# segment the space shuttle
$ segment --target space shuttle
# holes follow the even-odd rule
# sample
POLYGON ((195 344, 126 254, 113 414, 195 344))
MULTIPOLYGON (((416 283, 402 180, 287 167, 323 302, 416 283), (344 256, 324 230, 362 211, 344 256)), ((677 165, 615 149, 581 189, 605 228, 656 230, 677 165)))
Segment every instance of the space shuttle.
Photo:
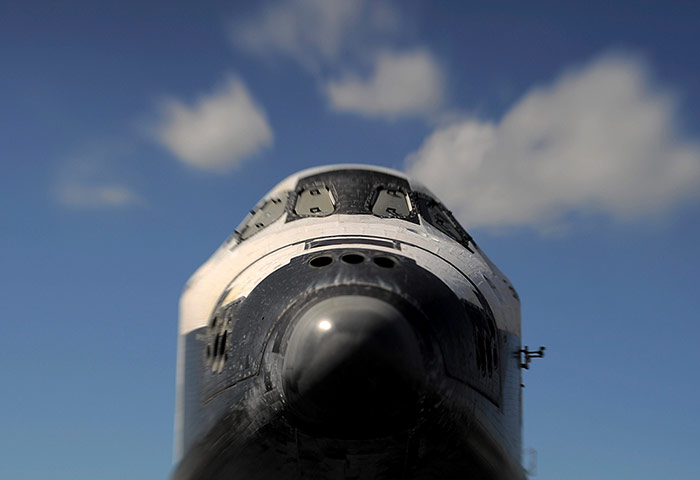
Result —
POLYGON ((180 302, 175 431, 175 480, 267 479, 445 479, 524 480, 527 474, 521 465, 522 413, 521 373, 522 361, 520 303, 516 290, 435 195, 418 182, 395 170, 364 165, 337 165, 305 170, 285 179, 264 196, 234 232, 186 283, 180 302))

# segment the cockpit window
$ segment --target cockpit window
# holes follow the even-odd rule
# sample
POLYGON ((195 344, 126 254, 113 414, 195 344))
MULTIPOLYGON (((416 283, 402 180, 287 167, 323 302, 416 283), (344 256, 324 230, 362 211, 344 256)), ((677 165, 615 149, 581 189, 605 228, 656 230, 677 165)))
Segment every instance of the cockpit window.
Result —
POLYGON ((403 218, 407 217, 411 214, 412 208, 411 202, 409 196, 405 193, 401 191, 382 187, 378 190, 372 206, 372 213, 377 216, 385 218, 403 218))
POLYGON ((419 224, 417 212, 413 205, 410 186, 406 179, 385 172, 360 169, 346 169, 323 172, 300 179, 295 189, 297 197, 294 208, 289 211, 285 221, 289 222, 312 216, 324 216, 332 214, 355 215, 375 215, 385 218, 394 218, 419 224))
POLYGON ((250 213, 239 226, 236 230, 236 234, 241 241, 251 237, 279 219, 285 211, 288 196, 288 192, 284 192, 281 196, 272 197, 267 199, 250 213))
POLYGON ((443 205, 432 198, 424 194, 417 194, 418 202, 420 213, 425 221, 461 244, 466 248, 473 253, 473 250, 468 243, 473 241, 471 237, 457 221, 449 210, 443 205))
POLYGON ((320 217, 330 215, 335 209, 335 200, 330 190, 324 186, 315 186, 303 190, 298 194, 295 207, 294 212, 301 217, 316 216, 320 217))

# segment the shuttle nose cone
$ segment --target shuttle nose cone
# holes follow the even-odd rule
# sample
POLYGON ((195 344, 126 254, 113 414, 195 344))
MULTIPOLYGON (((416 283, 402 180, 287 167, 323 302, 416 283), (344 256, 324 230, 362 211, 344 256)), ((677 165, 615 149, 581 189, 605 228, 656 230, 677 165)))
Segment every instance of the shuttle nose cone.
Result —
POLYGON ((310 426, 329 430, 329 434, 361 436, 387 432, 405 425, 416 411, 423 368, 420 349, 412 327, 402 313, 390 303, 373 297, 357 295, 345 295, 322 300, 304 313, 294 327, 288 343, 284 361, 284 390, 293 412, 298 419, 310 426))

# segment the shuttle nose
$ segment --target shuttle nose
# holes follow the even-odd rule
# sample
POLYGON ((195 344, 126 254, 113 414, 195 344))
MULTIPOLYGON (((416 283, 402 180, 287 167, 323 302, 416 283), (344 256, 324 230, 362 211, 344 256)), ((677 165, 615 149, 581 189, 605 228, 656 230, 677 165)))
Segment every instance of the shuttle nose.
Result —
POLYGON ((294 327, 288 343, 283 366, 285 393, 293 411, 299 419, 310 425, 333 430, 329 433, 358 435, 373 434, 399 427, 407 422, 415 412, 417 406, 423 363, 417 338, 409 322, 395 306, 381 299, 360 295, 343 295, 329 298, 316 303, 302 315, 294 327))

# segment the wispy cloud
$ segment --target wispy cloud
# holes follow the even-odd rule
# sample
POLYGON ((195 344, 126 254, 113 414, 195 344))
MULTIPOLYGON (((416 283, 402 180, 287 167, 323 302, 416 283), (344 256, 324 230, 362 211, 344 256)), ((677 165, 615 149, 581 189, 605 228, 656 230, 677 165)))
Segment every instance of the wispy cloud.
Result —
POLYGON ((468 119, 440 128, 427 138, 419 150, 407 158, 406 166, 409 173, 425 183, 444 199, 467 226, 532 226, 543 228, 554 226, 570 213, 602 213, 618 219, 627 219, 660 213, 700 192, 700 145, 681 136, 677 129, 676 99, 672 92, 653 86, 643 63, 638 58, 624 55, 607 55, 558 77, 552 84, 533 89, 520 100, 497 123, 468 119))
POLYGON ((110 142, 97 143, 72 156, 62 163, 54 184, 52 194, 55 201, 62 206, 73 209, 87 210, 108 209, 123 209, 146 205, 145 199, 129 186, 123 179, 119 172, 120 168, 115 159, 125 155, 124 147, 110 142))
POLYGON ((56 191, 56 197, 61 204, 68 207, 83 209, 118 208, 124 208, 134 206, 143 203, 141 197, 125 185, 117 184, 107 184, 91 185, 75 183, 66 183, 68 184, 59 185, 56 191))
POLYGON ((440 66, 426 47, 400 50, 393 47, 399 36, 403 19, 389 2, 361 0, 281 0, 261 10, 258 15, 234 22, 230 31, 232 42, 237 48, 256 55, 266 60, 284 58, 294 61, 314 76, 331 107, 335 111, 393 120, 398 118, 431 115, 441 104, 445 87, 440 66), (374 70, 368 78, 354 73, 370 64, 374 70))
POLYGON ((238 78, 230 77, 224 84, 210 94, 200 97, 191 107, 179 100, 169 99, 163 103, 161 121, 153 130, 156 138, 180 160, 189 166, 210 171, 228 171, 273 142, 273 134, 264 111, 254 100, 245 85, 238 78))
POLYGON ((364 79, 351 75, 329 83, 325 89, 332 107, 338 111, 354 113, 370 117, 380 117, 395 118, 401 116, 411 116, 428 114, 436 111, 442 104, 444 86, 443 77, 437 62, 427 50, 397 53, 391 52, 383 52, 377 56, 372 75, 368 78, 364 79))
POLYGON ((399 24, 399 16, 386 2, 361 0, 283 0, 271 4, 259 11, 257 15, 233 22, 230 29, 230 37, 236 47, 254 54, 275 57, 286 57, 301 64, 305 68, 316 73, 324 67, 336 63, 343 54, 351 54, 385 34, 394 32, 399 24))

